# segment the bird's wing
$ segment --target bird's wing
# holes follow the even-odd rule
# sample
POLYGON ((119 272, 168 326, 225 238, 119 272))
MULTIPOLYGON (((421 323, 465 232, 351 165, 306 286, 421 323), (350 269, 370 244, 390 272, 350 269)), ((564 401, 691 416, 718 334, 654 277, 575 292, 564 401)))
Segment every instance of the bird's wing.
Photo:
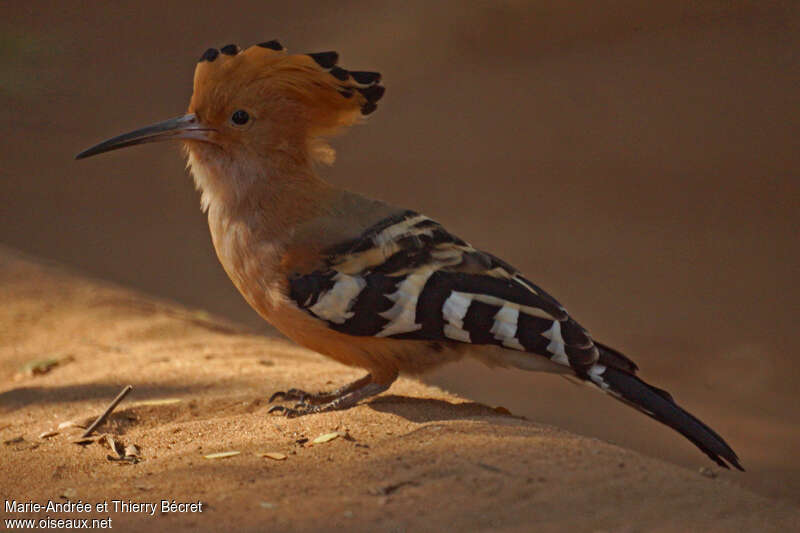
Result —
POLYGON ((327 323, 334 330, 354 336, 369 336, 501 346, 537 357, 543 356, 574 371, 577 377, 591 382, 606 392, 683 434, 720 466, 742 468, 734 451, 718 434, 675 403, 669 393, 646 383, 635 376, 637 366, 622 354, 593 340, 554 298, 526 279, 514 268, 492 255, 478 250, 448 232, 438 223, 422 215, 409 211, 385 219, 356 238, 327 250, 325 268, 289 279, 291 298, 301 308, 327 323))
MULTIPOLYGON (((324 321, 334 330, 351 335, 498 345, 510 349, 544 356, 584 376, 600 356, 600 351, 588 334, 553 297, 525 278, 514 268, 491 254, 477 250, 426 216, 407 211, 382 220, 354 239, 340 243, 325 252, 325 268, 290 278, 290 296, 301 309, 324 321)), ((621 364, 626 370, 635 371, 635 365, 621 355, 621 364)))

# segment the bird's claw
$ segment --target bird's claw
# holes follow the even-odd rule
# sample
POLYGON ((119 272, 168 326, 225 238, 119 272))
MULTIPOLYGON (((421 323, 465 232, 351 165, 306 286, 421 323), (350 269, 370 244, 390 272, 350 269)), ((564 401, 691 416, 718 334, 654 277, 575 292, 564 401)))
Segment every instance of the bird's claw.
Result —
POLYGON ((278 405, 270 407, 267 412, 269 414, 276 414, 284 416, 287 418, 293 418, 301 416, 309 412, 309 406, 306 404, 299 403, 293 408, 289 408, 284 406, 278 405))
POLYGON ((297 400, 300 402, 305 402, 306 399, 312 395, 302 390, 294 388, 292 388, 285 391, 278 391, 272 394, 269 400, 269 404, 279 399, 284 400, 297 400))
POLYGON ((287 392, 283 391, 277 391, 271 395, 269 399, 269 403, 271 403, 279 399, 281 399, 285 398, 287 392))

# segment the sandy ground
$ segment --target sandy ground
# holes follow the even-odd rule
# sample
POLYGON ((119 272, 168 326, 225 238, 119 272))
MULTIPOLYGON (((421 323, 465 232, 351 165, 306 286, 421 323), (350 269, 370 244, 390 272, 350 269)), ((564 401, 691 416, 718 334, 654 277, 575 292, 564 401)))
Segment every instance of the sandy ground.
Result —
POLYGON ((443 531, 447 530, 536 531, 790 531, 800 526, 800 512, 794 504, 763 498, 720 478, 677 467, 601 441, 532 422, 403 378, 387 394, 350 410, 289 420, 267 414, 266 394, 295 384, 319 390, 355 377, 356 373, 282 341, 249 334, 212 316, 32 262, 5 248, 0 253, 0 369, 0 466, 0 499, 21 502, 80 502, 110 506, 82 513, 4 512, 3 518, 108 520, 114 530, 168 529, 172 531, 259 530, 443 531), (99 430, 123 446, 138 445, 139 463, 111 460, 117 455, 101 443, 74 444, 82 429, 66 428, 44 438, 62 422, 93 419, 126 383, 135 388, 99 430), (158 504, 155 514, 114 511, 114 501, 158 504), (34 375, 19 371, 26 363, 44 359, 63 361, 48 372, 34 375), (168 512, 160 507, 162 500, 197 504, 201 512, 168 512), (239 455, 209 460, 205 455, 235 451, 239 455), (318 436, 338 433, 332 441, 313 443, 318 436), (261 456, 266 452, 282 454, 278 460, 261 456))
MULTIPOLYGON (((323 174, 335 184, 427 213, 470 242, 503 257, 559 299, 595 337, 623 351, 639 363, 644 378, 665 389, 729 440, 749 471, 743 475, 719 475, 764 496, 800 504, 800 426, 797 353, 800 175, 798 92, 800 85, 800 3, 794 0, 514 1, 303 2, 148 0, 81 4, 41 0, 2 3, 0 16, 0 242, 44 258, 54 259, 88 274, 209 311, 278 339, 235 291, 216 260, 198 203, 177 146, 151 145, 74 163, 74 154, 103 138, 182 113, 188 101, 195 60, 207 47, 236 42, 243 46, 277 37, 293 51, 339 50, 345 67, 382 71, 388 91, 369 123, 336 140, 338 163, 323 174)), ((467 363, 447 367, 425 379, 474 401, 503 406, 532 420, 600 439, 697 471, 708 460, 683 438, 614 401, 554 377, 487 369, 467 363)), ((93 396, 98 407, 122 384, 115 382, 93 396)), ((136 394, 154 377, 148 371, 136 394)))

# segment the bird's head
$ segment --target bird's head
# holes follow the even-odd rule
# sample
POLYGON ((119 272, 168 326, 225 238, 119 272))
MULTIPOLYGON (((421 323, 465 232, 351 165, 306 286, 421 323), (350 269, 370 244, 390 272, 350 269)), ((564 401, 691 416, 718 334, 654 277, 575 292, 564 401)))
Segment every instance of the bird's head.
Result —
POLYGON ((332 162, 334 152, 323 139, 375 110, 377 101, 383 96, 384 89, 377 72, 349 71, 337 66, 338 53, 288 54, 278 41, 270 41, 241 50, 235 45, 209 49, 202 55, 195 69, 192 97, 186 114, 109 139, 78 154, 78 159, 137 144, 168 140, 183 140, 188 151, 189 161, 199 187, 205 192, 222 179, 244 179, 240 175, 247 174, 247 180, 257 180, 263 174, 307 166, 313 161, 332 162))

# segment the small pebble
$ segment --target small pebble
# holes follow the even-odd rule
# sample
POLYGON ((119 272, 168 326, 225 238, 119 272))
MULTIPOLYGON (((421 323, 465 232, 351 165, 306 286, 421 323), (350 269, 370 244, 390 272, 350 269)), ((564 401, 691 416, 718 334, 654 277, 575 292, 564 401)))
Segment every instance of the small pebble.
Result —
POLYGON ((701 467, 698 472, 702 475, 713 479, 717 477, 717 473, 707 467, 701 467))

